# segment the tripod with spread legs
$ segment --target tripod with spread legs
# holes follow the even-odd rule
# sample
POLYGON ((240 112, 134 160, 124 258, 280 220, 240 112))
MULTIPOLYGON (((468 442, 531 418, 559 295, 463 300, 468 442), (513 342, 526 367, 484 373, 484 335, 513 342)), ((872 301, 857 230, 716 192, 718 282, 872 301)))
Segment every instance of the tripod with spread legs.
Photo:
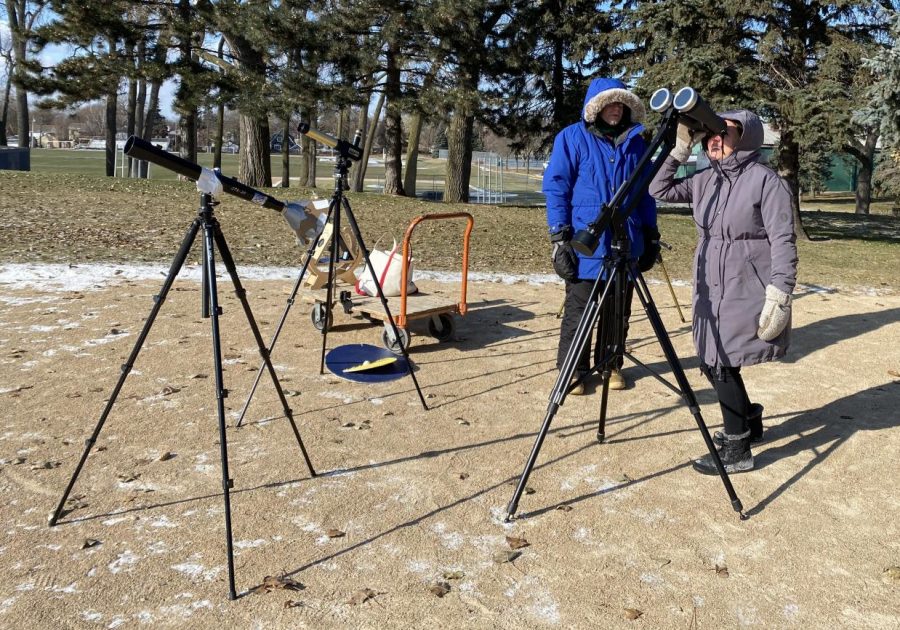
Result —
MULTIPOLYGON (((224 400, 229 394, 224 385, 219 320, 222 310, 218 301, 215 264, 216 247, 234 286, 235 293, 240 302, 249 324, 262 360, 272 379, 286 417, 297 441, 311 476, 316 475, 302 440, 286 398, 270 359, 236 270, 235 263, 213 211, 216 204, 210 194, 204 193, 200 197, 200 210, 189 228, 173 261, 159 294, 154 297, 154 305, 125 364, 121 368, 121 374, 93 432, 88 439, 80 460, 48 524, 55 526, 63 514, 66 501, 115 403, 126 378, 129 374, 178 273, 182 268, 197 236, 202 230, 202 317, 211 319, 213 362, 218 421, 228 567, 229 599, 236 599, 230 493, 234 483, 229 474, 224 400)), ((147 144, 146 151, 163 153, 157 162, 167 166, 170 160, 181 159, 147 144)), ((189 166, 196 166, 183 160, 189 166)))
MULTIPOLYGON (((325 225, 331 224, 326 298, 323 306, 312 311, 317 325, 321 323, 322 343, 320 362, 320 374, 324 374, 325 358, 327 343, 327 332, 333 319, 332 312, 336 279, 335 266, 340 259, 345 248, 341 236, 341 212, 345 214, 356 242, 361 249, 365 264, 375 282, 377 293, 385 313, 387 325, 385 331, 392 349, 396 347, 407 361, 409 373, 424 410, 429 410, 417 380, 402 336, 390 312, 388 302, 374 269, 349 202, 344 193, 349 187, 347 179, 352 160, 359 160, 362 154, 359 145, 361 137, 359 130, 352 143, 309 128, 308 123, 301 123, 298 130, 312 139, 335 149, 336 157, 334 172, 334 188, 325 225)), ((320 238, 326 238, 320 234, 317 238, 311 239, 302 268, 289 297, 268 349, 269 354, 273 350, 310 265, 316 263, 314 254, 320 238)), ((261 364, 236 426, 241 426, 263 373, 264 366, 261 364)))
POLYGON ((545 417, 507 510, 506 521, 512 520, 551 423, 570 390, 576 385, 572 380, 580 356, 605 310, 613 312, 613 317, 604 317, 598 335, 604 345, 602 355, 589 373, 601 372, 602 388, 597 439, 601 444, 604 440, 610 374, 620 363, 625 352, 625 304, 628 283, 633 282, 637 294, 689 410, 695 419, 734 509, 744 518, 743 507, 724 468, 700 411, 699 405, 640 272, 630 260, 630 244, 625 222, 665 158, 673 148, 679 116, 672 106, 666 90, 666 101, 655 111, 665 111, 657 133, 631 175, 622 185, 607 206, 602 207, 597 220, 573 238, 573 246, 581 252, 590 254, 595 251, 601 235, 609 228, 612 232, 611 252, 604 258, 603 269, 594 283, 584 311, 551 393, 545 417), (647 169, 648 163, 657 149, 662 149, 655 163, 647 169), (611 299, 614 307, 608 306, 611 299))

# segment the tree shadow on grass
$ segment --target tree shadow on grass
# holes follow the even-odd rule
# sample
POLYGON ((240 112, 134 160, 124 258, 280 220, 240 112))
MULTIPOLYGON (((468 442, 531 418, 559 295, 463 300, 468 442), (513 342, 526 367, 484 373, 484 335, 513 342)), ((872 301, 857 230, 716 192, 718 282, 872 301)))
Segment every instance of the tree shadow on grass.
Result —
MULTIPOLYGON (((849 239, 890 243, 900 243, 900 218, 884 215, 859 215, 848 212, 820 211, 804 211, 802 215, 804 226, 813 240, 845 240, 849 239)), ((816 203, 824 206, 828 204, 827 200, 816 200, 816 203)))

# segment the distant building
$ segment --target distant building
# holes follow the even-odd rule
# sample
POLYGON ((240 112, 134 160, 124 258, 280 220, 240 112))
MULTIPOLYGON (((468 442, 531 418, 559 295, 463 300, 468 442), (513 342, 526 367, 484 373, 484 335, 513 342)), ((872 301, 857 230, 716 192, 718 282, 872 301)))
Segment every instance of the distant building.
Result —
MULTIPOLYGON (((272 153, 281 153, 284 133, 284 130, 283 130, 271 136, 270 145, 272 153)), ((289 153, 294 154, 299 154, 301 151, 300 147, 296 142, 294 138, 288 134, 287 138, 288 138, 289 153)))

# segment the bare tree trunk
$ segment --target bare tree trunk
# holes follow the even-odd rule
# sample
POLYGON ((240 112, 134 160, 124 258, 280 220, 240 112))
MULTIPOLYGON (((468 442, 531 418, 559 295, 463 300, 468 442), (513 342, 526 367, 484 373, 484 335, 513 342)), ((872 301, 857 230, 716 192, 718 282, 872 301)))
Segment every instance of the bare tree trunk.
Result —
POLYGON ((106 115, 105 122, 106 140, 105 138, 106 174, 109 177, 115 177, 115 166, 117 147, 116 148, 117 114, 117 89, 113 86, 106 98, 106 115))
MULTIPOLYGON (((137 97, 137 80, 132 77, 129 81, 126 110, 126 136, 129 137, 133 135, 135 131, 136 121, 137 97)), ((131 157, 127 157, 127 169, 124 176, 131 177, 132 163, 133 161, 131 157)), ((132 54, 136 53, 136 46, 132 50, 132 54)))
MULTIPOLYGON (((362 138, 366 138, 367 134, 368 114, 368 103, 366 102, 361 104, 358 114, 356 130, 362 134, 362 138)), ((360 171, 365 172, 364 162, 361 160, 354 163, 352 167, 352 190, 355 192, 362 192, 362 179, 359 175, 360 171)))
POLYGON ((469 181, 471 173, 472 137, 474 122, 474 116, 461 109, 454 113, 447 131, 448 151, 448 159, 446 168, 444 198, 444 202, 460 202, 467 203, 469 199, 469 181))
POLYGON ((291 119, 290 113, 283 118, 283 127, 281 153, 282 161, 282 170, 281 187, 285 188, 289 187, 290 169, 290 139, 289 135, 291 119))
POLYGON ((338 116, 338 122, 337 137, 340 139, 349 140, 349 107, 341 107, 338 116))
POLYGON ((240 122, 240 147, 241 157, 238 177, 241 182, 253 187, 271 187, 271 166, 269 162, 270 150, 270 133, 267 116, 254 117, 241 114, 239 118, 240 122))
POLYGON ((31 148, 31 140, 29 122, 28 94, 21 81, 27 54, 27 38, 28 18, 26 10, 26 0, 7 0, 6 6, 12 43, 12 50, 15 61, 15 72, 10 71, 12 79, 16 86, 16 98, 17 110, 16 114, 18 137, 18 144, 20 148, 31 148))
POLYGON ((856 158, 860 165, 857 178, 857 184, 855 198, 855 213, 869 215, 872 191, 872 179, 874 168, 875 152, 880 133, 875 129, 868 129, 864 143, 854 142, 847 150, 856 158))
POLYGON ((308 161, 307 184, 308 188, 316 188, 317 184, 316 180, 317 178, 317 146, 314 141, 310 141, 308 147, 308 161))
POLYGON ((369 158, 373 145, 378 122, 383 106, 385 98, 384 91, 379 96, 373 116, 371 125, 364 144, 362 157, 360 161, 360 167, 357 172, 353 188, 355 192, 361 192, 364 188, 364 182, 369 158))
MULTIPOLYGON (((224 139, 224 126, 225 104, 220 95, 217 110, 217 121, 214 142, 213 168, 217 168, 221 169, 222 159, 222 146, 224 139)), ((225 38, 221 36, 218 46, 217 55, 219 59, 224 59, 224 54, 225 38)))
POLYGON ((404 189, 407 196, 416 197, 417 162, 419 151, 419 140, 423 123, 423 117, 421 112, 417 112, 412 115, 409 125, 409 131, 407 140, 408 144, 406 155, 406 166, 404 176, 404 189))
POLYGON ((0 146, 8 146, 7 128, 8 116, 8 108, 10 99, 12 83, 12 76, 14 72, 14 67, 11 57, 6 57, 5 60, 7 64, 8 74, 2 102, 2 114, 0 114, 0 146))
POLYGON ((196 163, 197 159, 197 110, 194 106, 191 111, 181 116, 182 142, 182 147, 181 156, 188 160, 196 163))
POLYGON ((799 206, 799 147, 793 136, 793 130, 785 127, 782 131, 778 149, 779 153, 779 175, 785 179, 791 193, 791 202, 795 231, 797 239, 806 241, 810 240, 802 221, 799 206))
MULTIPOLYGON (((147 83, 145 78, 138 79, 136 99, 134 134, 140 136, 143 131, 145 116, 145 109, 147 94, 147 83)), ((141 177, 137 161, 130 161, 129 177, 141 177)), ((145 50, 142 42, 138 48, 138 58, 139 68, 144 64, 145 50)))
POLYGON ((220 102, 217 107, 217 118, 215 135, 214 140, 214 146, 213 167, 221 169, 222 159, 222 150, 224 138, 224 124, 225 106, 224 102, 220 102))
POLYGON ((402 145, 402 127, 401 112, 399 103, 401 95, 400 74, 400 68, 397 62, 397 51, 395 45, 390 45, 386 54, 386 75, 385 90, 387 105, 385 120, 386 153, 385 164, 384 194, 405 195, 401 179, 402 165, 401 159, 402 145))

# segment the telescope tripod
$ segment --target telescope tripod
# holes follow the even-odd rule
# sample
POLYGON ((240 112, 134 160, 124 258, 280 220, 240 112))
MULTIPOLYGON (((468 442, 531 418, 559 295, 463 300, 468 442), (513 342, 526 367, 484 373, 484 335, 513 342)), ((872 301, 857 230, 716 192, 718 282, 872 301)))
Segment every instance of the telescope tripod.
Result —
POLYGON ((234 261, 218 222, 213 213, 214 202, 208 193, 201 196, 199 213, 191 224, 172 263, 160 293, 154 297, 154 305, 125 364, 121 365, 121 374, 93 432, 86 442, 86 447, 58 505, 49 522, 49 526, 55 526, 64 512, 64 505, 114 405, 122 387, 178 274, 185 262, 198 233, 202 230, 203 240, 202 317, 211 319, 212 343, 222 476, 229 583, 229 599, 236 599, 230 496, 233 481, 229 476, 224 401, 229 391, 224 387, 219 322, 219 315, 223 312, 218 301, 215 267, 215 248, 218 247, 220 256, 231 278, 237 296, 243 308, 265 367, 271 376, 287 419, 291 426, 311 476, 316 476, 285 395, 276 374, 237 273, 234 261))
MULTIPOLYGON (((326 292, 326 298, 323 309, 314 313, 317 326, 321 323, 322 343, 320 362, 320 374, 324 374, 325 358, 327 343, 327 332, 333 319, 332 314, 336 279, 335 266, 341 255, 341 211, 345 214, 355 239, 362 251, 366 266, 373 279, 389 326, 386 330, 391 348, 398 348, 409 366, 409 373, 424 410, 429 410, 415 375, 404 340, 391 313, 378 276, 373 267, 361 233, 349 202, 343 192, 349 188, 347 181, 351 161, 349 155, 339 154, 336 160, 334 172, 335 187, 331 199, 325 224, 332 223, 326 292)), ((310 265, 315 264, 314 253, 322 237, 321 233, 316 238, 311 240, 299 275, 288 298, 286 305, 267 350, 266 357, 270 356, 279 337, 310 265)), ((241 413, 236 426, 241 426, 250 404, 263 374, 264 365, 260 365, 256 378, 241 413)))
POLYGON ((744 520, 742 503, 737 496, 726 472, 701 414, 699 404, 689 383, 642 275, 628 259, 630 249, 627 236, 614 238, 610 255, 604 259, 603 270, 594 283, 586 306, 549 398, 548 408, 542 425, 507 510, 507 523, 513 517, 552 421, 575 383, 571 382, 577 366, 578 360, 590 340, 591 332, 597 325, 609 300, 613 300, 613 318, 604 317, 597 332, 604 345, 601 358, 595 357, 595 365, 580 381, 595 372, 601 373, 602 385, 598 427, 596 437, 599 443, 604 442, 610 373, 619 367, 624 356, 627 284, 632 282, 659 344, 676 380, 684 401, 695 420, 719 473, 733 507, 744 520))

